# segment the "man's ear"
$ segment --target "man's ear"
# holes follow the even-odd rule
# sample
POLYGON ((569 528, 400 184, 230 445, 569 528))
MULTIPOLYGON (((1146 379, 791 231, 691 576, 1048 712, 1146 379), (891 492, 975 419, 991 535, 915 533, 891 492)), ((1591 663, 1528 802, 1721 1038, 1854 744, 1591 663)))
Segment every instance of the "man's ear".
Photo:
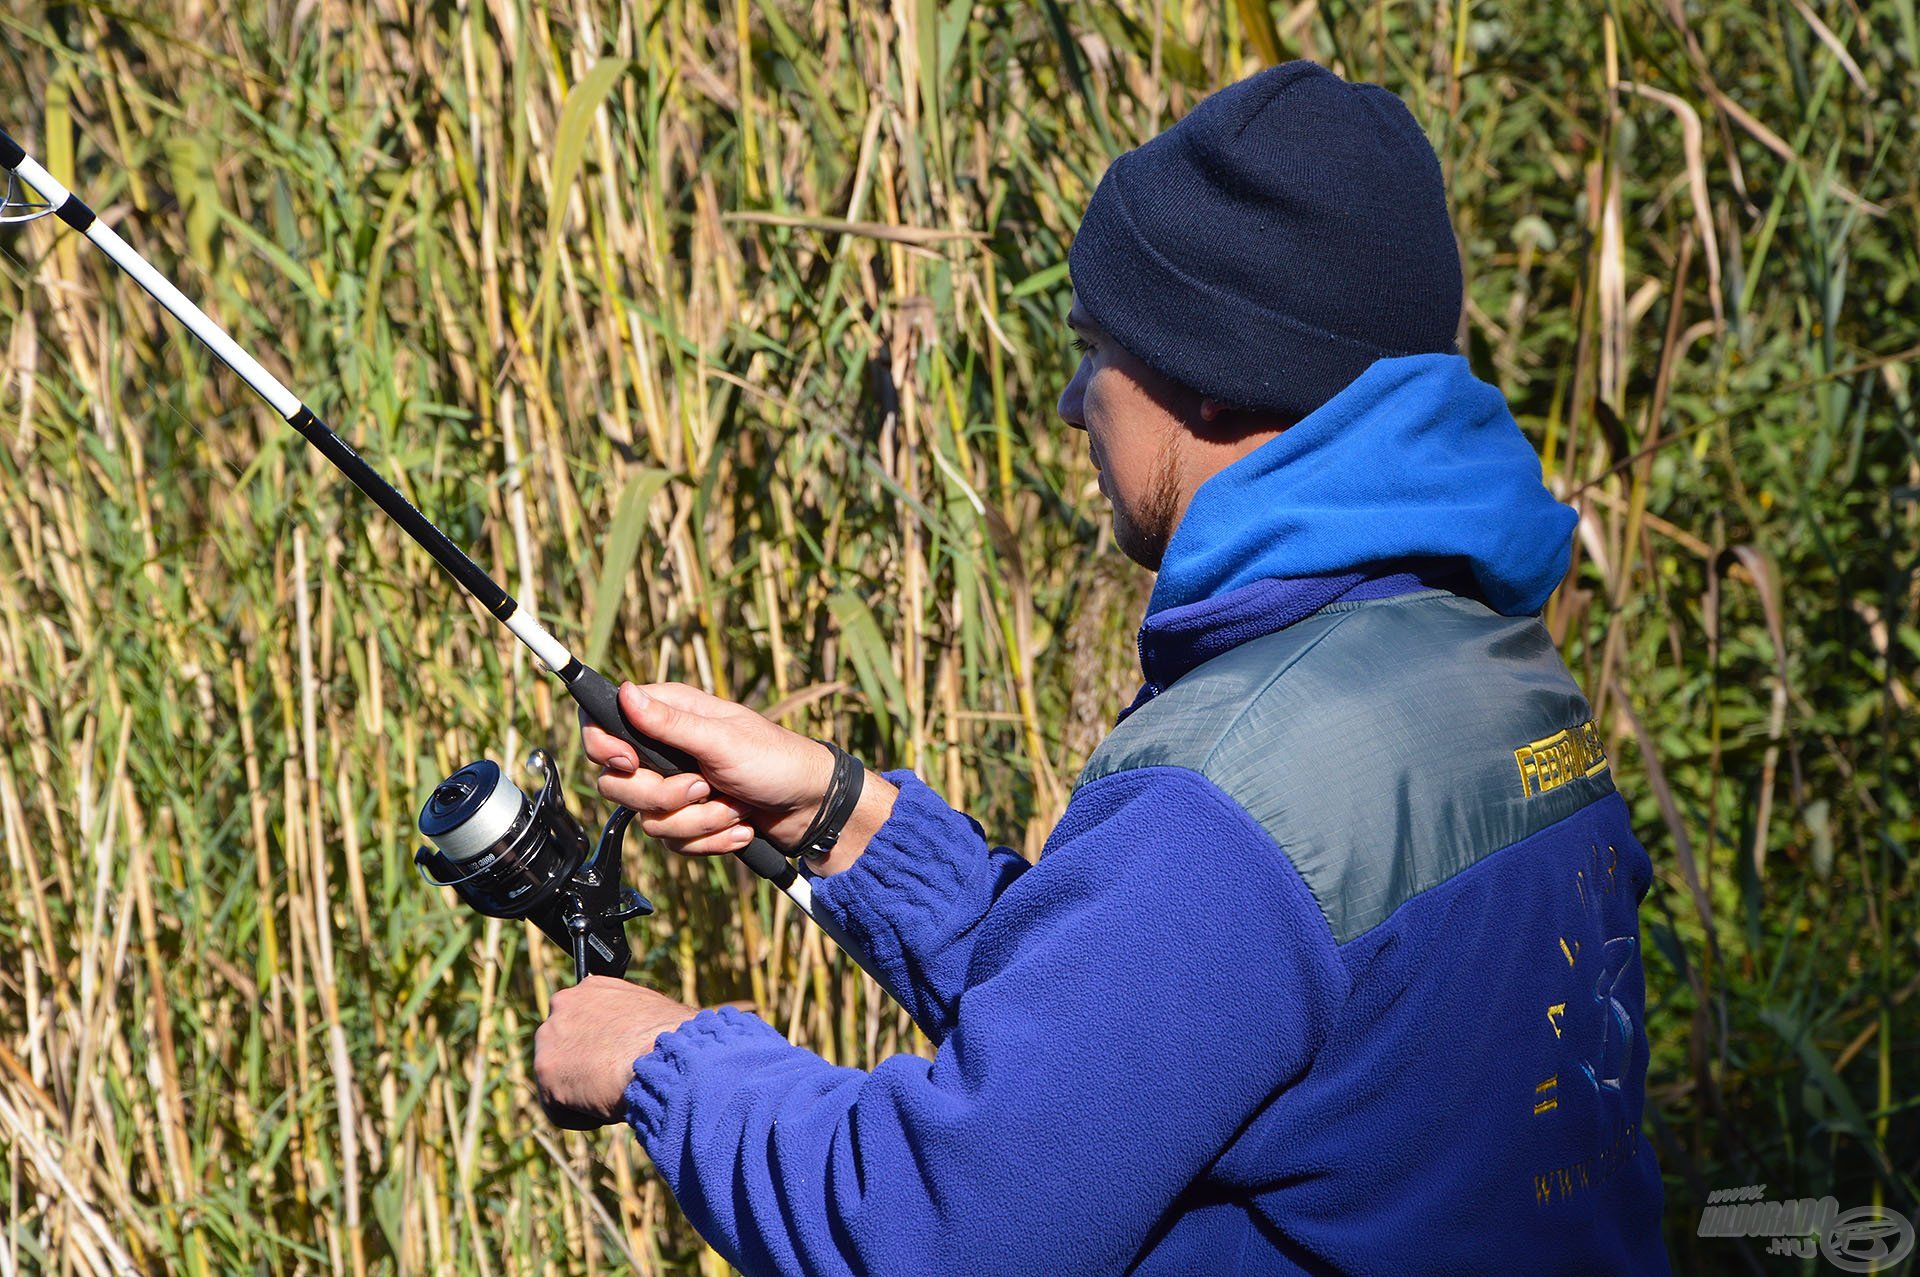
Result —
POLYGON ((1203 397, 1200 406, 1200 413, 1203 421, 1210 424, 1226 413, 1230 411, 1229 406, 1215 399, 1203 397))

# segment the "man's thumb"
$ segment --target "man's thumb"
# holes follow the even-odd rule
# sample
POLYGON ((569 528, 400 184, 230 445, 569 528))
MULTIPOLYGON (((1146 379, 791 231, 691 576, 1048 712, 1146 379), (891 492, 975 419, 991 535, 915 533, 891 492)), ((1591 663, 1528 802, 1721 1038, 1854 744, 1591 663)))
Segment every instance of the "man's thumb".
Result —
POLYGON ((721 762, 727 746, 726 734, 722 725, 712 718, 679 708, 649 695, 633 684, 627 683, 619 688, 619 706, 628 723, 643 737, 681 750, 703 763, 721 762))

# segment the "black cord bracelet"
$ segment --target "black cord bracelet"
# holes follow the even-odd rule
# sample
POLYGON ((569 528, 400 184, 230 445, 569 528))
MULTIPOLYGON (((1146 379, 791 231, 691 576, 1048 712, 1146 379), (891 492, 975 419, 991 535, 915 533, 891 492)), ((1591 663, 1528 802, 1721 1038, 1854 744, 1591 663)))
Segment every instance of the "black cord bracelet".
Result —
POLYGON ((825 796, 812 822, 787 855, 816 862, 825 859, 831 852, 846 824, 853 814, 864 787, 865 769, 858 760, 831 741, 820 740, 833 754, 834 765, 825 796))

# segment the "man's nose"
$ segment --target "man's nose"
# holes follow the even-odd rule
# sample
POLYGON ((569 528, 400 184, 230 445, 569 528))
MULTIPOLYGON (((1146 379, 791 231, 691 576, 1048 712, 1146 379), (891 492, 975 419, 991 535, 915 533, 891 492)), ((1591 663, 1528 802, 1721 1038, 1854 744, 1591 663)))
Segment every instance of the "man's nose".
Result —
POLYGON ((1074 376, 1063 390, 1056 405, 1057 414, 1068 426, 1085 431, 1086 427, 1084 419, 1084 394, 1081 371, 1077 370, 1074 376))

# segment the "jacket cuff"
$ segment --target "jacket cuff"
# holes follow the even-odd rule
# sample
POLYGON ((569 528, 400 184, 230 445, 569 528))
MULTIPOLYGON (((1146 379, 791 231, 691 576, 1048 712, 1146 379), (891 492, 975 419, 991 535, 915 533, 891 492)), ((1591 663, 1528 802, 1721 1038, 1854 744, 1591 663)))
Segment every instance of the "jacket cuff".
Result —
POLYGON ((660 1036, 651 1051, 633 1062, 633 1078, 624 1090, 625 1119, 648 1149, 670 1128, 676 1104, 688 1095, 698 1070, 711 1061, 760 1044, 792 1049, 785 1038, 772 1026, 753 1013, 725 1006, 703 1010, 678 1028, 660 1036))
POLYGON ((813 898, 888 976, 891 987, 904 988, 909 978, 907 956, 942 948, 961 922, 955 912, 973 913, 972 879, 990 869, 984 828, 970 817, 952 808, 909 768, 881 773, 900 790, 891 812, 852 866, 834 875, 813 878, 813 898))

